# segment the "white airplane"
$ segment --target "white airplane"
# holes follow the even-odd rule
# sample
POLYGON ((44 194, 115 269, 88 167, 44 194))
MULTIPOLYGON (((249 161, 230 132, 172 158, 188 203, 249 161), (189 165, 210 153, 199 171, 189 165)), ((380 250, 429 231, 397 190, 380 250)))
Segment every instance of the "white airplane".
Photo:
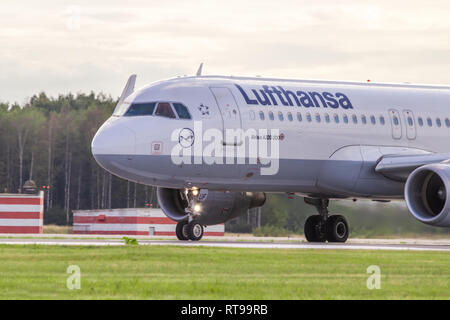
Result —
POLYGON ((134 91, 136 75, 131 76, 113 114, 98 131, 92 142, 92 152, 97 162, 111 173, 128 180, 156 187, 159 204, 168 217, 177 222, 177 235, 180 240, 200 240, 205 226, 223 223, 245 213, 250 208, 263 206, 266 198, 265 192, 284 193, 304 197, 305 202, 316 207, 318 214, 309 217, 305 223, 305 237, 312 242, 346 242, 349 232, 348 222, 342 215, 329 215, 328 204, 330 199, 370 199, 378 201, 405 199, 410 212, 418 221, 435 226, 450 228, 450 86, 440 86, 278 79, 251 77, 201 76, 201 66, 196 76, 182 77, 156 82, 134 91))

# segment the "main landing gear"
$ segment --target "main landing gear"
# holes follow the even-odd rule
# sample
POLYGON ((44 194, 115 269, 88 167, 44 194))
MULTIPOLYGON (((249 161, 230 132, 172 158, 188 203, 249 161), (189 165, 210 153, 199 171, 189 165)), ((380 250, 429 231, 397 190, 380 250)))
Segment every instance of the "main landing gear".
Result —
POLYGON ((198 241, 202 238, 204 230, 203 226, 195 221, 195 220, 190 221, 192 222, 185 221, 179 222, 176 227, 176 235, 179 240, 187 240, 198 241))
POLYGON ((315 206, 319 214, 308 217, 305 223, 304 231, 307 242, 344 242, 347 240, 349 233, 349 227, 345 217, 338 215, 328 215, 328 208, 329 200, 327 199, 304 198, 304 201, 308 204, 315 206))

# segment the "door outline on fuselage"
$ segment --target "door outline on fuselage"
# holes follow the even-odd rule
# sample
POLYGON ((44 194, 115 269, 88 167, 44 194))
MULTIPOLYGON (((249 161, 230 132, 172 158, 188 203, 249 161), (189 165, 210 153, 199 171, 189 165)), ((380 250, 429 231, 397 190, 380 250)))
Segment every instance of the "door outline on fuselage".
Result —
POLYGON ((399 111, 395 109, 390 109, 389 112, 390 121, 392 130, 392 135, 393 139, 398 140, 402 138, 402 122, 399 111), (395 119, 397 119, 398 123, 395 123, 395 119))
POLYGON ((416 127, 416 123, 415 118, 413 111, 408 109, 404 109, 403 112, 403 114, 405 122, 406 134, 408 139, 411 140, 415 140, 417 135, 416 127), (409 118, 411 118, 412 124, 410 123, 409 118))
POLYGON ((211 87, 209 88, 213 95, 219 109, 222 120, 222 129, 223 137, 222 144, 225 146, 238 146, 242 145, 243 141, 242 132, 242 119, 239 106, 231 90, 227 87, 216 86, 218 87, 211 87), (232 129, 234 130, 239 129, 238 141, 226 141, 226 129, 232 129))

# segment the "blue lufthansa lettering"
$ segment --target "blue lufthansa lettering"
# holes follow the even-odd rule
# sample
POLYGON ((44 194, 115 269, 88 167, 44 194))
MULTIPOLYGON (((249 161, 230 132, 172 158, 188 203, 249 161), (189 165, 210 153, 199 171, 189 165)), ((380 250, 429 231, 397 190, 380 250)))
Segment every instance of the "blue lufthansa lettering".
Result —
POLYGON ((332 108, 339 108, 339 103, 334 97, 334 95, 328 92, 323 92, 323 96, 327 101, 328 106, 332 108))
POLYGON ((240 85, 235 84, 235 85, 248 105, 260 105, 277 106, 280 104, 286 106, 295 106, 309 108, 314 107, 321 108, 328 108, 328 107, 336 109, 340 107, 344 109, 353 109, 353 106, 350 100, 344 93, 338 92, 334 94, 329 92, 321 92, 313 91, 307 92, 299 90, 295 92, 290 90, 286 90, 280 86, 272 86, 264 85, 258 89, 251 89, 251 93, 247 93, 240 85))
POLYGON ((326 102, 322 95, 318 92, 308 92, 311 98, 314 103, 315 107, 320 107, 318 100, 319 99, 322 105, 322 107, 326 108, 328 107, 326 102))
POLYGON ((342 93, 338 92, 335 96, 339 99, 340 100, 338 100, 341 107, 345 109, 353 109, 353 107, 350 101, 346 95, 342 93))
POLYGON ((259 104, 264 105, 269 105, 271 104, 269 99, 264 90, 260 90, 261 96, 265 97, 264 98, 264 100, 261 98, 256 89, 252 89, 252 91, 259 103, 259 104))
POLYGON ((293 101, 292 103, 291 97, 293 98, 297 106, 301 106, 301 105, 297 96, 294 92, 287 90, 286 90, 280 86, 278 86, 278 87, 284 95, 287 101, 290 106, 293 106, 293 101))
POLYGON ((312 107, 314 107, 314 103, 312 101, 310 97, 306 92, 302 91, 297 91, 296 94, 300 97, 300 101, 302 105, 303 106, 307 108, 312 107))
POLYGON ((282 92, 277 89, 277 88, 273 86, 271 87, 273 91, 278 97, 281 102, 284 106, 288 106, 288 104, 284 99, 282 95, 282 92))
POLYGON ((258 105, 258 102, 255 100, 250 99, 243 88, 240 86, 236 84, 235 85, 238 89, 244 98, 247 104, 256 105, 258 105))
POLYGON ((271 91, 267 85, 263 85, 264 92, 268 94, 271 100, 273 105, 278 105, 276 100, 274 96, 273 97, 273 92, 271 91))

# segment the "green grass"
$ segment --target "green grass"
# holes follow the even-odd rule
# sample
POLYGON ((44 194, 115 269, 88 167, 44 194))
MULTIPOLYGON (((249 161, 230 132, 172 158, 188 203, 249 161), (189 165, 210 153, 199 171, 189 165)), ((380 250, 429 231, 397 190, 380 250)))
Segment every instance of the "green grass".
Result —
POLYGON ((332 250, 299 250, 222 248, 157 246, 126 246, 114 247, 14 245, 0 245, 0 299, 450 299, 450 254, 443 252, 416 252, 332 250), (366 270, 369 265, 379 265, 382 274, 380 290, 367 290, 366 283, 368 276, 366 270), (68 265, 78 265, 81 269, 81 290, 68 290, 66 286, 68 265))
POLYGON ((72 226, 67 226, 49 225, 44 225, 43 228, 43 233, 46 234, 71 234, 73 229, 72 226))

